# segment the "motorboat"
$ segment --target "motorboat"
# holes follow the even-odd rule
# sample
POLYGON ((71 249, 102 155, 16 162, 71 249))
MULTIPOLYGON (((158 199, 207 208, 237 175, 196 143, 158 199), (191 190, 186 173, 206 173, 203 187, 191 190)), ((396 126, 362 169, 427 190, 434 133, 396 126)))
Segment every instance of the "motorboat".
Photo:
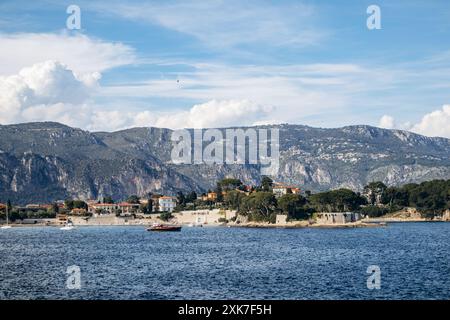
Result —
POLYGON ((62 227, 61 226, 60 230, 65 230, 65 231, 74 229, 75 227, 73 223, 71 222, 73 221, 68 220, 66 224, 62 227))
POLYGON ((167 232, 174 231, 181 231, 182 227, 183 226, 178 225, 162 224, 154 224, 146 229, 148 230, 146 231, 162 231, 160 232, 169 231, 167 232))

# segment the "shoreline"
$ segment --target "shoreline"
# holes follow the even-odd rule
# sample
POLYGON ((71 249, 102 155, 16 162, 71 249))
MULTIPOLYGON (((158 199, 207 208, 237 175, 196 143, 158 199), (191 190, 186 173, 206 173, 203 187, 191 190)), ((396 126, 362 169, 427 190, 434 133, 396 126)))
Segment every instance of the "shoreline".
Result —
MULTIPOLYGON (((279 223, 257 222, 243 222, 239 223, 231 222, 227 223, 215 221, 210 221, 203 223, 194 223, 181 219, 177 219, 167 222, 161 221, 158 219, 129 219, 119 218, 110 220, 98 219, 93 219, 85 220, 78 217, 73 217, 73 222, 76 227, 81 227, 85 226, 90 227, 117 226, 127 226, 146 227, 150 226, 154 223, 163 223, 176 224, 186 228, 191 227, 216 227, 241 228, 268 228, 287 229, 310 228, 321 228, 325 229, 336 228, 362 228, 385 227, 390 223, 408 223, 425 222, 429 223, 434 222, 450 222, 447 220, 433 220, 421 218, 388 217, 384 218, 366 218, 355 222, 351 222, 343 224, 334 224, 312 223, 309 221, 294 221, 279 223)), ((25 223, 10 223, 9 225, 14 228, 33 227, 55 227, 59 228, 64 226, 63 222, 51 219, 34 219, 34 223, 29 221, 25 223)), ((5 225, 0 223, 0 227, 5 225)))

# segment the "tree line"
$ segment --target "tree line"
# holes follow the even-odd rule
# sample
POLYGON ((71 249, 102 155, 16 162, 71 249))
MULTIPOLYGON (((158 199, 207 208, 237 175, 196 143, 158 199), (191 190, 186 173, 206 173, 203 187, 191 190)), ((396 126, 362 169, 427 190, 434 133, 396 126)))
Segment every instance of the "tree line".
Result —
MULTIPOLYGON (((387 186, 383 183, 378 181, 369 183, 361 193, 345 188, 316 193, 306 190, 301 194, 294 194, 289 191, 277 199, 273 193, 273 180, 266 176, 261 179, 260 185, 248 187, 243 184, 240 179, 228 178, 218 181, 214 190, 217 198, 203 200, 193 191, 186 194, 181 191, 177 193, 177 206, 174 211, 219 208, 236 210, 240 215, 247 216, 249 220, 274 222, 277 214, 286 214, 290 220, 300 220, 309 219, 317 212, 359 212, 370 217, 377 217, 409 207, 415 208, 425 217, 430 218, 441 215, 444 211, 450 209, 450 180, 435 180, 419 183, 412 183, 397 187, 393 186, 387 186)), ((61 210, 55 203, 47 210, 37 210, 14 208, 8 200, 8 205, 11 219, 36 218, 53 218, 61 210)), ((84 201, 69 199, 65 201, 64 211, 70 211, 75 208, 87 209, 87 205, 84 201)), ((139 212, 146 214, 151 213, 154 205, 149 194, 147 203, 140 205, 139 212)), ((135 195, 128 197, 127 202, 139 204, 141 199, 135 195)), ((114 203, 113 198, 105 197, 102 203, 114 203)), ((0 214, 0 219, 5 217, 5 209, 0 214)))

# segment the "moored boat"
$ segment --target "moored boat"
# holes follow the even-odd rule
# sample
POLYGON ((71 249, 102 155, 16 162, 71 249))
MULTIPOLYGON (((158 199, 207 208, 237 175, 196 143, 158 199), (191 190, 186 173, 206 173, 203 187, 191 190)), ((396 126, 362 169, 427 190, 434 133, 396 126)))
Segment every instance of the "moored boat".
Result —
POLYGON ((65 230, 65 231, 74 229, 75 227, 71 220, 69 219, 66 224, 62 227, 61 226, 60 230, 65 230))
POLYGON ((177 225, 159 224, 155 224, 148 228, 147 227, 147 231, 181 231, 182 226, 177 225))

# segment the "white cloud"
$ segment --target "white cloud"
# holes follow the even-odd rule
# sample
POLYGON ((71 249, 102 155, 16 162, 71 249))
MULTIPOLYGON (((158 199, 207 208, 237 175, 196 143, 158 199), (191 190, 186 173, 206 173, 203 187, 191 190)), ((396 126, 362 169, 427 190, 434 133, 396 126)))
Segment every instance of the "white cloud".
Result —
POLYGON ((303 122, 306 117, 323 113, 327 114, 353 104, 358 92, 376 87, 382 88, 391 80, 386 80, 381 76, 374 77, 373 73, 382 74, 382 70, 367 69, 359 65, 347 64, 313 64, 280 66, 274 65, 254 66, 244 65, 236 66, 208 63, 188 64, 190 70, 179 74, 162 78, 154 78, 144 82, 109 86, 101 88, 99 95, 107 99, 132 99, 136 97, 151 99, 160 98, 183 103, 187 100, 194 101, 210 101, 214 100, 225 101, 237 100, 239 101, 248 100, 258 105, 270 105, 278 107, 268 112, 267 118, 272 122, 303 122))
POLYGON ((169 114, 164 114, 156 116, 152 116, 149 112, 144 112, 137 114, 134 120, 136 125, 147 126, 149 123, 157 127, 180 128, 212 128, 233 126, 240 125, 251 125, 267 116, 275 107, 259 105, 248 100, 212 100, 202 104, 195 105, 188 111, 181 111, 169 114))
POLYGON ((260 1, 248 1, 230 0, 228 1, 165 1, 148 3, 134 2, 129 2, 125 4, 114 1, 102 3, 86 4, 91 8, 103 13, 108 12, 121 17, 142 23, 161 26, 168 29, 194 37, 209 46, 219 48, 235 47, 242 44, 257 43, 269 43, 273 46, 285 45, 294 46, 302 46, 314 44, 324 37, 324 32, 312 27, 313 23, 314 10, 312 6, 299 3, 292 4, 286 3, 279 3, 275 6, 269 4, 261 5, 260 1))
POLYGON ((414 132, 422 135, 434 137, 441 137, 450 138, 450 105, 444 105, 442 109, 434 111, 424 115, 418 123, 414 124, 407 122, 401 124, 397 124, 394 118, 390 116, 385 115, 381 118, 378 126, 382 128, 391 129, 395 129, 406 130, 414 132))
POLYGON ((60 61, 67 65, 70 69, 81 74, 100 72, 115 67, 132 63, 135 61, 134 49, 121 43, 113 43, 91 38, 83 34, 70 35, 66 33, 57 34, 47 33, 28 33, 6 34, 0 33, 0 75, 10 75, 15 74, 25 66, 29 66, 40 62, 49 60, 60 61))
POLYGON ((450 138, 450 105, 443 105, 442 109, 434 111, 425 115, 420 122, 416 124, 412 127, 411 131, 421 134, 429 136, 438 136, 443 137, 450 138))
POLYGON ((392 116, 384 115, 383 115, 380 120, 378 126, 382 128, 391 129, 395 128, 396 127, 394 119, 392 116))
POLYGON ((78 76, 66 66, 60 63, 53 61, 47 61, 45 62, 36 64, 31 67, 22 69, 17 75, 5 77, 0 77, 0 123, 6 123, 37 120, 49 120, 56 119, 60 115, 66 111, 67 106, 74 106, 81 105, 87 101, 95 88, 99 77, 99 73, 85 74, 78 76))
POLYGON ((66 124, 91 130, 115 130, 135 126, 153 126, 173 128, 190 127, 194 128, 209 127, 220 127, 236 125, 250 125, 257 121, 264 120, 273 107, 259 105, 247 100, 213 100, 203 104, 194 105, 190 110, 182 110, 170 113, 143 111, 132 112, 121 109, 106 110, 94 104, 92 96, 98 86, 99 73, 87 74, 77 74, 61 63, 53 61, 46 61, 21 70, 16 76, 0 77, 0 123, 11 123, 37 121, 58 121, 66 124))

